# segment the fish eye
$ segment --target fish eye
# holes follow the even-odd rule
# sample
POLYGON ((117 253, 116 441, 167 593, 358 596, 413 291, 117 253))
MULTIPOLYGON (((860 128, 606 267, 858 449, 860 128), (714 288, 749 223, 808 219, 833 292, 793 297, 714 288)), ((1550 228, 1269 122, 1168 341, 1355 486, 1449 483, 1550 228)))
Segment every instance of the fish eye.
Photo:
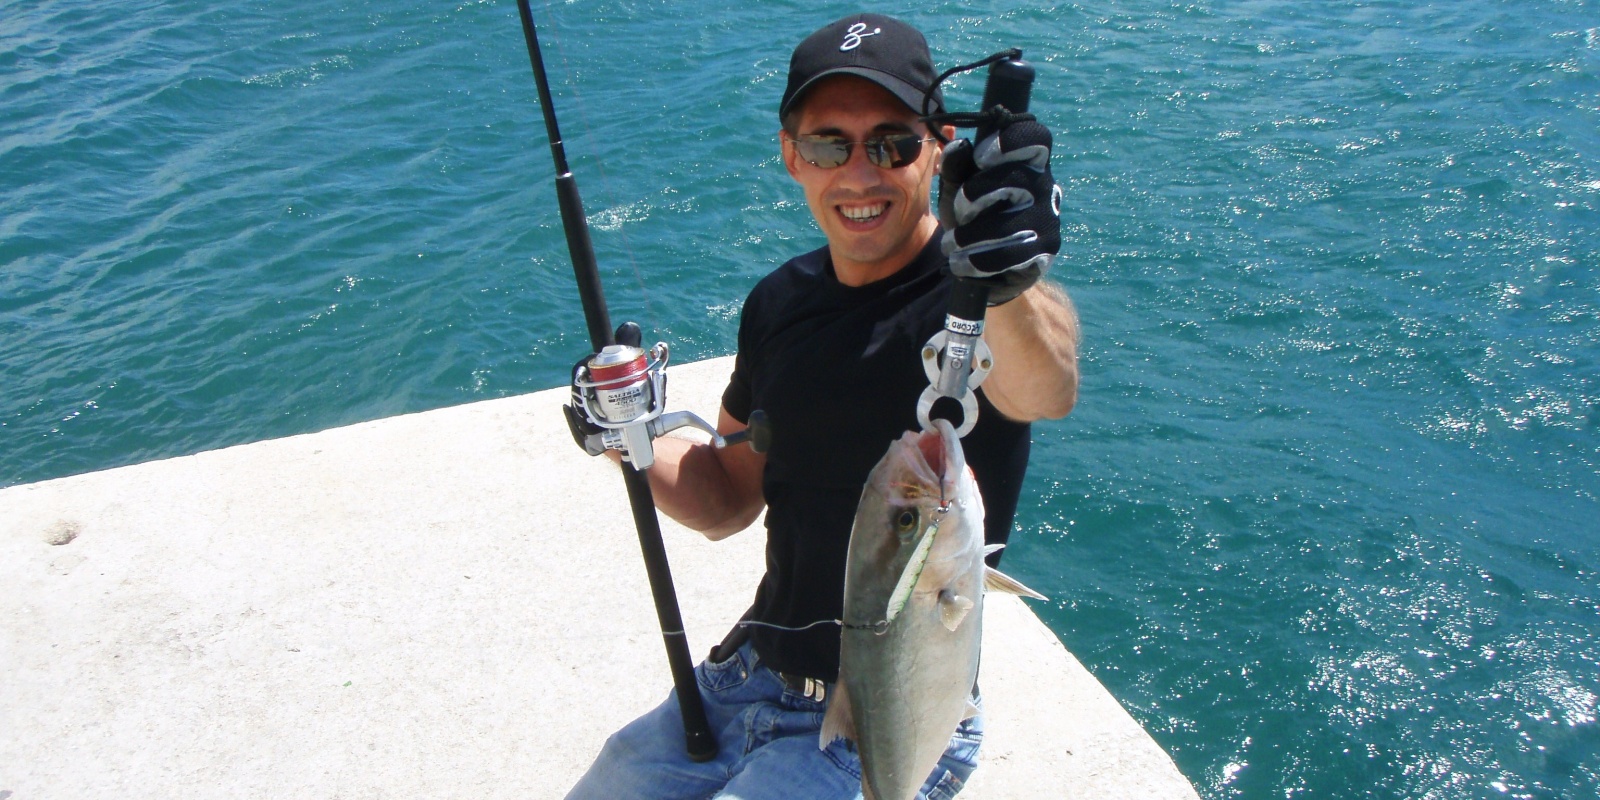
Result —
POLYGON ((916 527, 918 516, 915 510, 907 509, 900 512, 896 519, 896 523, 898 530, 902 533, 908 533, 916 527))

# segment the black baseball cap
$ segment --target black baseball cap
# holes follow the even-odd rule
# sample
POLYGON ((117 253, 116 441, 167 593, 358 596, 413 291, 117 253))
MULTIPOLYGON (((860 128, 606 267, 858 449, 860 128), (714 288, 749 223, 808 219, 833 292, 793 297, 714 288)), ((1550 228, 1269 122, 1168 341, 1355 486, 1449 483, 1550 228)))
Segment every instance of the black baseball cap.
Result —
MULTIPOLYGON (((892 93, 918 115, 922 114, 924 96, 937 77, 926 40, 920 32, 899 20, 876 14, 855 14, 840 19, 816 31, 799 44, 792 54, 787 85, 779 110, 780 119, 791 110, 806 91, 825 78, 841 74, 853 75, 872 81, 892 93)), ((934 89, 931 112, 943 112, 942 92, 934 89)))

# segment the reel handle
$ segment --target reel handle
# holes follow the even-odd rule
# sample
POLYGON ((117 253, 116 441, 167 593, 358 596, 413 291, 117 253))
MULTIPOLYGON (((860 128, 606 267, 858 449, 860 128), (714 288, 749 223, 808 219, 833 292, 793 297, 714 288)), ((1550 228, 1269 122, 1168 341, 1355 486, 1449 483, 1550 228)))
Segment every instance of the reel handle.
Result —
POLYGON ((771 441, 771 429, 769 420, 763 410, 757 409, 751 411, 747 429, 720 438, 721 442, 717 447, 726 447, 748 442, 752 450, 757 453, 766 453, 770 447, 771 441))

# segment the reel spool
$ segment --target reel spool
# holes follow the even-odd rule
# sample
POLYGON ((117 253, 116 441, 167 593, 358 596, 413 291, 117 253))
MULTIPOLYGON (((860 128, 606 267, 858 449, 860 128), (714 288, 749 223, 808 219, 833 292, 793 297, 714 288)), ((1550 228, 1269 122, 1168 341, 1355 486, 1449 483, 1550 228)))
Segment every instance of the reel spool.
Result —
POLYGON ((648 352, 638 347, 620 344, 608 345, 589 359, 575 384, 581 388, 586 410, 592 421, 603 427, 615 428, 650 420, 660 415, 664 396, 664 368, 668 358, 667 344, 658 343, 648 352))
POLYGON ((577 415, 600 431, 583 437, 582 444, 592 456, 615 449, 636 468, 643 471, 654 464, 653 439, 686 426, 705 432, 718 449, 747 442, 755 452, 766 452, 771 440, 770 426, 763 410, 752 410, 745 430, 723 436, 709 423, 689 411, 664 413, 666 377, 664 371, 670 356, 667 343, 659 342, 647 351, 633 344, 610 344, 576 367, 572 383, 572 403, 566 407, 571 425, 577 415))
POLYGON ((668 346, 662 341, 647 351, 636 346, 621 344, 608 345, 580 366, 573 382, 575 392, 589 421, 603 429, 602 440, 605 449, 617 449, 638 469, 646 469, 653 464, 652 432, 647 424, 661 416, 665 399, 665 367, 669 358, 668 346))

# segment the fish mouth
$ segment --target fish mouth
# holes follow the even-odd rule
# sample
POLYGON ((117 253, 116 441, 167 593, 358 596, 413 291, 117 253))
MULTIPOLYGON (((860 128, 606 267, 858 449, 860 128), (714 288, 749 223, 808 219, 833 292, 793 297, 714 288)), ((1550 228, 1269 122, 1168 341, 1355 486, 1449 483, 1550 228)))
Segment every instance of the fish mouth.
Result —
POLYGON ((916 439, 916 447, 934 482, 940 489, 942 498, 953 498, 957 492, 957 485, 966 467, 959 439, 951 423, 943 419, 935 419, 931 430, 923 431, 916 439))

